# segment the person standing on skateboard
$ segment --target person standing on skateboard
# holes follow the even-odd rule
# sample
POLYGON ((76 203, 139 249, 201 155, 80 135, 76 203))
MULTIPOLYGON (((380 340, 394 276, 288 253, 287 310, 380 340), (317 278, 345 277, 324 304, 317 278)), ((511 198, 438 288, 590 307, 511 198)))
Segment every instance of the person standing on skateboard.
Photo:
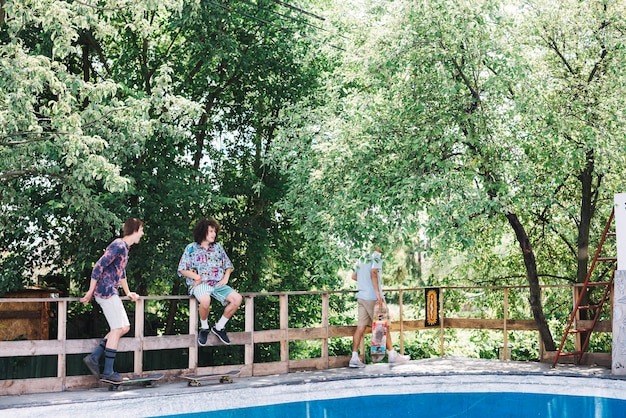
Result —
POLYGON ((110 330, 92 353, 86 356, 83 360, 94 376, 113 382, 122 382, 122 378, 113 368, 118 346, 120 340, 130 329, 130 323, 124 307, 119 295, 120 284, 128 298, 134 301, 138 301, 139 295, 130 291, 127 281, 125 268, 128 260, 128 252, 131 245, 137 244, 143 235, 143 222, 136 218, 130 218, 124 223, 123 237, 115 239, 106 249, 104 253, 96 263, 92 270, 89 290, 80 301, 85 304, 95 297, 96 302, 100 305, 109 325, 110 330), (104 353, 105 361, 103 372, 100 376, 99 359, 104 353))
POLYGON ((187 245, 180 260, 178 268, 178 276, 185 277, 189 290, 189 296, 193 295, 199 302, 199 313, 201 324, 201 329, 198 336, 198 343, 201 347, 206 345, 209 332, 208 317, 210 309, 211 296, 225 307, 220 320, 209 330, 214 334, 225 344, 231 344, 224 327, 242 303, 242 296, 228 285, 230 275, 233 269, 233 265, 221 244, 217 240, 217 236, 220 229, 219 223, 213 218, 199 220, 193 231, 194 242, 187 245))
MULTIPOLYGON (((374 245, 374 249, 371 255, 359 259, 352 274, 352 279, 357 281, 357 286, 358 318, 357 327, 353 336, 352 356, 348 366, 352 368, 361 368, 366 365, 359 359, 358 350, 361 340, 364 336, 366 327, 371 326, 374 320, 374 309, 376 305, 384 304, 385 302, 382 290, 382 251, 378 245, 373 241, 374 245)), ((386 347, 388 355, 388 363, 392 365, 408 361, 411 358, 407 355, 402 355, 394 351, 390 334, 387 334, 386 347)))

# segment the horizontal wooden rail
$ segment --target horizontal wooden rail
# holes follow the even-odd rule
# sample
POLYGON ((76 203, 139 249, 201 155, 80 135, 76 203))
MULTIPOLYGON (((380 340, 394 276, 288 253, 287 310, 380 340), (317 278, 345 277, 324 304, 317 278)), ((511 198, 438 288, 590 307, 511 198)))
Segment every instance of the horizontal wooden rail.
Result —
MULTIPOLYGON (((329 356, 329 340, 333 338, 351 338, 355 330, 355 325, 330 325, 330 296, 335 295, 342 297, 354 297, 352 290, 336 291, 309 291, 254 293, 242 293, 245 302, 242 307, 244 318, 244 329, 240 332, 229 332, 231 344, 244 347, 244 363, 238 365, 199 367, 197 344, 198 315, 196 299, 183 296, 144 296, 135 304, 134 336, 121 339, 118 352, 133 352, 133 375, 144 375, 143 352, 155 350, 188 349, 188 363, 185 369, 150 370, 149 373, 162 372, 169 378, 196 373, 220 373, 235 367, 241 369, 241 376, 258 376, 290 372, 299 370, 322 369, 347 366, 350 356, 329 356), (188 334, 155 336, 144 336, 145 305, 147 301, 165 301, 180 300, 187 304, 190 313, 188 334), (290 298, 303 296, 321 299, 321 324, 304 328, 289 327, 289 310, 290 298), (254 330, 255 300, 268 297, 277 298, 279 309, 279 329, 254 330), (315 340, 321 341, 321 357, 291 360, 289 350, 289 342, 315 340), (279 343, 280 361, 266 363, 254 363, 255 343, 279 343)), ((440 323, 438 327, 427 327, 423 318, 406 318, 410 310, 415 316, 415 307, 406 303, 410 295, 422 295, 425 288, 385 289, 388 298, 398 296, 396 317, 392 317, 391 332, 400 334, 394 341, 403 351, 405 333, 432 330, 440 332, 441 344, 441 356, 445 355, 443 339, 445 329, 484 329, 504 331, 504 352, 506 357, 508 331, 538 331, 533 319, 512 319, 508 317, 508 294, 512 291, 525 291, 526 286, 492 287, 460 287, 441 287, 440 323), (495 291, 503 293, 504 318, 459 318, 443 317, 445 293, 454 291, 477 292, 495 291)), ((8 380, 0 375, 0 394, 17 394, 62 391, 72 389, 93 387, 98 385, 91 375, 77 376, 66 376, 67 356, 91 352, 100 340, 95 338, 83 339, 66 339, 68 304, 80 303, 78 298, 53 297, 49 298, 0 298, 0 321, 8 321, 11 316, 2 316, 2 307, 10 304, 12 313, 16 304, 27 303, 57 304, 57 340, 34 340, 0 341, 0 357, 57 355, 57 377, 8 380)), ((211 334, 206 345, 215 346, 222 344, 211 334)), ((602 331, 610 332, 610 321, 601 324, 602 331)), ((545 286, 567 288, 572 286, 545 286)))

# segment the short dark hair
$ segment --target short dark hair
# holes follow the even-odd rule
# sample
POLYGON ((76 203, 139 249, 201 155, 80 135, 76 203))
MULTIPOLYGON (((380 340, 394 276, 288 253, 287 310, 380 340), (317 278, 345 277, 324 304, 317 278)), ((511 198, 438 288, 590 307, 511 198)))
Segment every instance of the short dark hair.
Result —
POLYGON ((139 230, 143 225, 143 221, 137 218, 130 218, 125 221, 123 229, 123 236, 127 236, 131 235, 139 230))
POLYGON ((208 231, 208 227, 213 227, 216 232, 216 237, 215 242, 217 242, 217 235, 220 230, 220 225, 215 219, 211 218, 204 218, 198 222, 193 229, 193 235, 195 243, 201 244, 206 238, 208 231))

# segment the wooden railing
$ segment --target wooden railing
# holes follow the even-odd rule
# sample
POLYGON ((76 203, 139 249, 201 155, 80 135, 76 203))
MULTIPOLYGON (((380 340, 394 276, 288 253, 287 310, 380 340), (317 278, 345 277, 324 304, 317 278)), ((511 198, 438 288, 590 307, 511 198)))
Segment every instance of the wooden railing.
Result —
MULTIPOLYGON (((197 303, 195 299, 182 296, 145 296, 136 302, 132 337, 121 338, 118 352, 133 352, 133 375, 147 374, 144 365, 144 352, 154 350, 188 349, 188 363, 185 369, 149 370, 150 373, 164 373, 170 380, 182 375, 210 373, 221 373, 234 368, 241 370, 241 376, 258 376, 287 373, 300 370, 326 369, 347 366, 350 355, 329 356, 329 342, 334 338, 352 337, 356 325, 330 325, 331 314, 336 318, 337 313, 331 312, 329 301, 332 295, 353 299, 353 291, 338 291, 285 292, 275 293, 242 293, 245 303, 236 315, 244 315, 243 332, 228 331, 232 346, 244 346, 243 364, 224 366, 198 367, 197 335, 198 323, 197 303), (170 301, 176 299, 188 304, 190 313, 188 334, 176 335, 146 336, 144 332, 145 306, 148 301, 170 301), (289 328, 289 299, 299 297, 321 298, 320 324, 310 328, 289 328), (255 300, 266 297, 278 298, 279 329, 255 330, 255 300), (321 340, 321 357, 302 359, 290 359, 289 342, 304 340, 321 340), (279 361, 260 363, 254 361, 255 343, 278 343, 280 348, 279 361)), ((522 296, 528 292, 527 287, 513 286, 509 287, 439 287, 439 325, 435 328, 427 326, 424 319, 424 288, 386 289, 385 293, 392 307, 391 330, 394 336, 394 343, 403 353, 407 333, 423 331, 427 329, 438 331, 440 340, 440 355, 445 356, 445 329, 483 329, 503 331, 503 359, 508 359, 508 331, 537 331, 536 322, 529 318, 509 318, 509 297, 512 291, 522 296), (446 316, 446 292, 467 292, 472 300, 473 295, 488 292, 501 293, 503 316, 496 318, 467 318, 446 316)), ((57 340, 0 341, 0 357, 56 355, 57 359, 57 373, 55 377, 15 379, 0 376, 0 395, 60 391, 98 386, 92 375, 66 376, 67 355, 90 353, 100 339, 67 339, 67 313, 69 304, 80 303, 78 298, 0 298, 0 306, 5 303, 45 303, 56 304, 57 340)), ((212 334, 207 342, 207 346, 217 346, 221 344, 212 334)), ((478 300, 468 301, 467 306, 479 307, 484 305, 478 300)), ((604 331, 610 332, 610 321, 604 321, 604 331)), ((540 359, 546 361, 545 354, 541 351, 540 359)), ((556 289, 569 286, 548 286, 556 289)), ((361 353, 365 346, 361 341, 361 353)))

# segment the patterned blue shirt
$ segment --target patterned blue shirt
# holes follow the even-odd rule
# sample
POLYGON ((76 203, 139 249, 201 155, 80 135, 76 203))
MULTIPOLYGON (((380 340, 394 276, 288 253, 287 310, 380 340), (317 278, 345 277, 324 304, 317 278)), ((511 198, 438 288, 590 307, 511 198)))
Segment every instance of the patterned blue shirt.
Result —
MULTIPOLYGON (((210 287, 215 287, 218 282, 223 279, 225 270, 233 268, 233 264, 227 255, 223 247, 218 243, 211 244, 208 249, 202 248, 198 243, 194 242, 186 246, 179 263, 178 270, 178 275, 182 277, 181 270, 192 270, 201 275, 203 283, 207 283, 210 287)), ((190 278, 186 277, 186 283, 191 288, 194 284, 194 280, 190 278)))
POLYGON ((125 268, 127 264, 129 247, 121 237, 109 244, 101 258, 96 262, 92 270, 91 279, 96 280, 97 284, 94 293, 98 298, 107 299, 118 294, 120 281, 126 278, 126 273, 125 268))

